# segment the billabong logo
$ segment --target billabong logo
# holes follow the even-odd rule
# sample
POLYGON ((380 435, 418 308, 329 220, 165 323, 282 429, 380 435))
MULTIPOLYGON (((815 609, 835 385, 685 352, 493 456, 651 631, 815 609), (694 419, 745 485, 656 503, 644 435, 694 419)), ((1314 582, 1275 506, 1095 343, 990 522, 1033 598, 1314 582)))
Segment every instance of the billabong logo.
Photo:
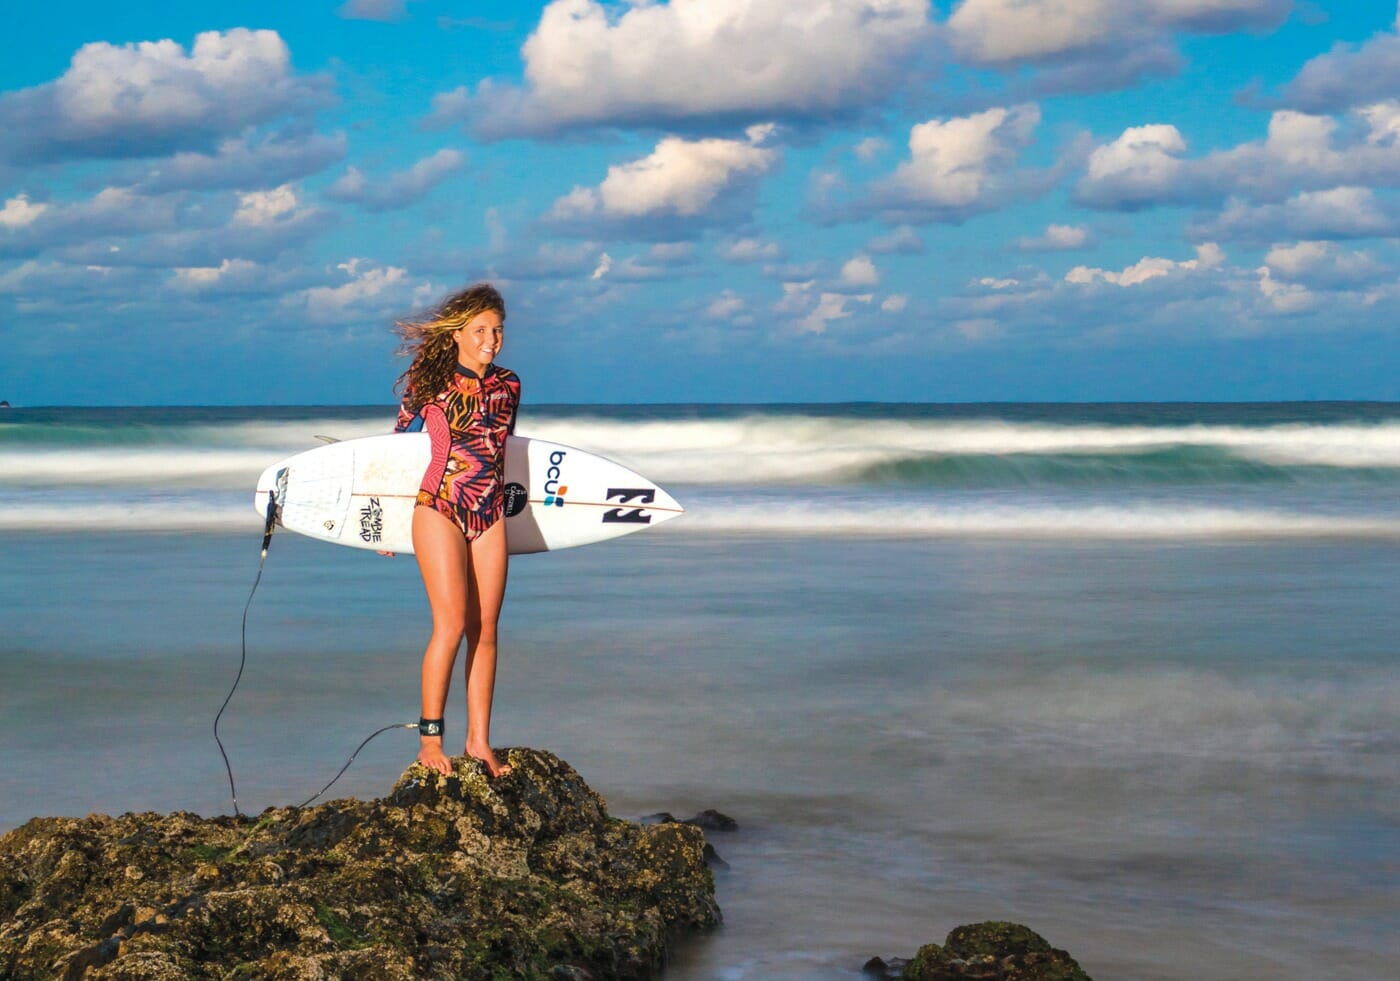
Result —
POLYGON ((568 487, 560 483, 562 473, 561 466, 567 454, 565 450, 557 450, 552 452, 549 458, 550 466, 546 472, 546 480, 544 486, 545 499, 544 506, 562 506, 566 503, 564 495, 568 492, 568 487))
POLYGON ((611 509, 603 513, 601 522, 608 523, 651 524, 651 515, 646 513, 646 509, 638 505, 655 503, 655 488, 608 488, 606 500, 632 506, 626 508, 620 507, 611 509))

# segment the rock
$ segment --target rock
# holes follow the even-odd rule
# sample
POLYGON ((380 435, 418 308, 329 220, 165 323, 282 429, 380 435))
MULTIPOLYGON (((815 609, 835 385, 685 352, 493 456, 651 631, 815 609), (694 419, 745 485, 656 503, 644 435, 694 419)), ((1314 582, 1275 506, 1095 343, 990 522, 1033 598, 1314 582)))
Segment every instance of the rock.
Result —
POLYGON ((895 968, 874 957, 864 966, 866 972, 880 978, 901 978, 905 981, 954 981, 958 979, 984 979, 988 981, 1090 981, 1089 977, 1066 951, 1054 948, 1043 938, 1025 926, 1002 921, 989 921, 957 927, 949 933, 943 945, 930 943, 920 948, 898 973, 888 973, 895 968), (883 974, 871 969, 876 963, 883 974))
POLYGON ((721 921, 701 830, 677 822, 646 826, 611 818, 603 801, 567 763, 543 751, 510 750, 511 775, 488 781, 478 762, 460 757, 447 777, 412 765, 383 799, 339 800, 304 809, 272 807, 255 819, 171 814, 92 815, 84 819, 38 818, 0 838, 0 978, 220 978, 650 978, 659 974, 674 934, 712 928, 721 921))
POLYGON ((738 830, 738 823, 733 819, 713 809, 707 809, 682 822, 701 828, 706 831, 734 832, 738 830))

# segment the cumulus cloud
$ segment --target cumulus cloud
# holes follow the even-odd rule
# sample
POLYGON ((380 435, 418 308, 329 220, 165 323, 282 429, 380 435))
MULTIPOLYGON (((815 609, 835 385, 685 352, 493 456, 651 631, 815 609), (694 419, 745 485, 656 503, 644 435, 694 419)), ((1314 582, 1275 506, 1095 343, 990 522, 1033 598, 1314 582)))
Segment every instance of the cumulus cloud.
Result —
POLYGON ((1133 207, 1173 200, 1173 191, 1184 166, 1181 156, 1186 150, 1186 142, 1175 126, 1166 124, 1152 124, 1127 128, 1118 138, 1095 149, 1090 155, 1085 176, 1077 188, 1076 197, 1081 203, 1102 207, 1133 207))
POLYGON ((1281 202, 1255 205, 1240 199, 1231 199, 1218 216, 1192 223, 1187 230, 1194 237, 1264 244, 1285 239, 1347 239, 1400 235, 1400 209, 1393 200, 1380 198, 1369 188, 1343 186, 1322 191, 1301 192, 1281 202))
POLYGON ((68 159, 158 156, 176 151, 213 149, 222 138, 289 112, 303 112, 323 102, 329 89, 326 79, 295 76, 287 46, 275 31, 235 28, 225 32, 212 31, 199 34, 189 51, 172 39, 116 45, 105 42, 87 43, 74 54, 66 73, 51 83, 0 95, 0 128, 7 132, 3 153, 14 162, 29 163, 68 159))
POLYGON ((1300 283, 1316 289, 1331 289, 1372 284, 1392 275, 1392 270, 1363 251, 1346 249, 1332 241, 1301 241, 1291 244, 1274 244, 1264 257, 1264 264, 1271 272, 1291 282, 1300 283))
POLYGON ((928 0, 673 0, 667 4, 631 3, 621 10, 593 0, 557 0, 544 8, 537 26, 523 46, 524 87, 485 81, 473 93, 464 87, 436 97, 432 119, 440 123, 474 120, 481 134, 492 137, 547 133, 581 125, 652 124, 674 127, 687 122, 744 118, 823 119, 877 104, 904 80, 906 59, 924 48, 931 32, 928 0))
POLYGON ((1035 105, 995 108, 963 117, 931 120, 912 126, 908 142, 910 155, 893 173, 873 183, 866 199, 843 205, 821 202, 813 210, 832 218, 868 218, 872 213, 891 223, 960 222, 975 214, 996 209, 1021 194, 1032 193, 1043 185, 1043 179, 1014 171, 1019 153, 1029 144, 1041 114, 1035 105))
POLYGON ((843 286, 859 287, 876 285, 879 280, 879 273, 869 256, 859 255, 852 258, 843 264, 839 279, 843 286))
POLYGON ((1400 102, 1389 101, 1363 106, 1351 112, 1345 127, 1335 118, 1282 109, 1271 114, 1265 138, 1193 159, 1186 158, 1187 143, 1175 126, 1160 124, 1128 128, 1116 139, 1091 151, 1085 175, 1075 188, 1075 199, 1080 203, 1099 208, 1134 209, 1164 204, 1201 203, 1218 200, 1232 194, 1275 200, 1292 191, 1346 185, 1400 186, 1400 102))
POLYGON ((217 266, 178 267, 173 270, 172 285, 187 291, 202 291, 221 286, 226 287, 235 283, 250 283, 260 278, 261 267, 256 263, 242 259, 225 259, 217 266))
POLYGON ((3 209, 0 209, 0 226, 13 229, 28 226, 38 219, 49 207, 46 203, 31 203, 26 194, 20 194, 6 200, 3 209))
POLYGON ((1043 69, 1037 85, 1041 90, 1103 90, 1125 86, 1149 74, 1166 74, 1175 70, 1182 61, 1169 42, 1174 32, 1221 33, 1247 28, 1260 29, 1276 26, 1286 17, 1292 0, 963 0, 950 15, 946 26, 953 48, 966 60, 1007 70, 1030 64, 1043 69))
POLYGON ((604 180, 595 189, 578 186, 555 202, 549 216, 553 221, 569 223, 596 222, 630 222, 657 217, 700 221, 717 217, 724 199, 745 188, 775 165, 779 158, 778 151, 762 145, 774 128, 770 124, 749 127, 744 140, 714 138, 689 141, 675 136, 662 139, 651 154, 634 161, 610 167, 604 180))
POLYGON ((774 260, 780 258, 782 253, 780 247, 774 242, 753 238, 742 238, 722 243, 717 250, 720 257, 729 263, 743 264, 774 260))
POLYGON ((929 121, 913 126, 909 139, 910 159, 897 168, 888 185, 894 194, 907 200, 940 208, 959 210, 977 206, 989 192, 998 170, 1010 162, 1027 145, 1040 118, 1038 106, 1025 105, 1007 108, 996 108, 965 117, 929 121))
POLYGON ((346 140, 342 134, 328 136, 299 130, 269 134, 257 138, 247 135, 226 139, 211 153, 183 151, 144 166, 130 176, 132 183, 145 193, 156 193, 187 189, 205 190, 230 188, 249 189, 274 187, 317 172, 343 158, 346 151, 346 140))
POLYGON ((1400 18, 1396 25, 1359 45, 1337 43, 1331 51, 1310 59, 1281 93, 1282 103, 1295 108, 1316 112, 1334 112, 1395 97, 1400 89, 1400 18))
POLYGON ((1274 278, 1270 266, 1260 266, 1256 271, 1259 278, 1257 284, 1259 292, 1273 311, 1283 314, 1301 313, 1314 307, 1317 297, 1301 284, 1280 281, 1274 278))
POLYGON ((378 212, 394 210, 405 207, 422 199, 437 185, 462 169, 466 159, 461 152, 450 149, 442 149, 416 163, 406 170, 394 173, 383 179, 371 180, 353 166, 326 191, 326 196, 332 200, 358 204, 367 211, 378 212))
POLYGON ((1069 283, 1085 285, 1100 281, 1123 287, 1131 287, 1159 277, 1169 276, 1176 273, 1219 268, 1224 263, 1224 252, 1214 243, 1206 243, 1196 247, 1197 255, 1195 259, 1180 261, 1154 257, 1145 257, 1138 262, 1120 271, 1114 271, 1077 265, 1065 275, 1064 280, 1069 283))
POLYGON ((311 320, 317 323, 339 323, 374 317, 404 308, 420 306, 432 297, 435 289, 427 282, 411 283, 406 268, 382 265, 363 258, 352 258, 336 266, 349 280, 336 285, 311 287, 292 295, 288 302, 296 306, 302 306, 311 320))
POLYGON ((233 216, 233 223, 237 225, 259 226, 268 225, 294 213, 299 205, 295 190, 289 185, 284 185, 271 190, 247 192, 239 196, 239 205, 233 216))
POLYGON ((1017 239, 1017 248, 1023 251, 1032 252, 1071 251, 1093 244, 1091 235, 1087 227, 1080 225, 1049 224, 1042 235, 1017 239))
POLYGON ((884 299, 880 305, 880 309, 885 312, 892 313, 902 312, 907 307, 908 301, 908 296, 904 294, 892 294, 884 299))
POLYGON ((865 251, 877 255, 900 254, 909 255, 922 254, 927 250, 924 241, 910 225, 900 225, 888 232, 874 237, 866 243, 865 251))
POLYGON ((745 311, 747 305, 744 299, 729 289, 725 289, 709 303, 706 309, 707 315, 714 319, 721 320, 730 320, 745 311))

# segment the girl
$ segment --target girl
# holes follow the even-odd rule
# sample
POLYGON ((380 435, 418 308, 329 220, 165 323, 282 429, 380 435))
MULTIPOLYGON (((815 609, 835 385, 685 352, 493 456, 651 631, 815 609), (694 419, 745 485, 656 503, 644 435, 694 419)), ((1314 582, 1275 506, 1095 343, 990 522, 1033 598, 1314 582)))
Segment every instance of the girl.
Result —
POLYGON ((487 284, 476 284, 448 298, 423 321, 398 323, 404 343, 400 353, 413 356, 408 369, 398 378, 404 392, 395 432, 425 429, 431 436, 432 454, 417 496, 412 525, 412 540, 432 614, 432 633, 423 657, 419 763, 445 774, 453 770, 442 744, 444 708, 452 671, 464 635, 467 642, 465 669, 467 713, 466 754, 481 761, 493 779, 511 771, 492 753, 489 732, 497 655, 497 625, 507 578, 507 547, 502 492, 506 438, 513 431, 521 384, 516 374, 493 363, 502 346, 505 306, 499 291, 487 284))

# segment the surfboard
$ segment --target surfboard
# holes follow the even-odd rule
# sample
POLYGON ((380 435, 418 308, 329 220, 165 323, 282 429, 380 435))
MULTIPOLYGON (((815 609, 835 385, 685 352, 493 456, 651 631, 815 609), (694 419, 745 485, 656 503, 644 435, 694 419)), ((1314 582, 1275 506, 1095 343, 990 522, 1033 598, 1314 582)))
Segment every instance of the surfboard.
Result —
MULTIPOLYGON (((412 553, 411 520, 417 492, 430 458, 430 438, 425 432, 378 435, 336 442, 299 453, 269 466, 258 480, 253 508, 264 515, 272 493, 278 522, 285 529, 319 540, 355 548, 412 553)), ((512 555, 549 551, 602 541, 654 526, 682 514, 684 509, 654 482, 615 462, 570 446, 521 436, 510 436, 506 446, 504 489, 508 546, 512 555)))

